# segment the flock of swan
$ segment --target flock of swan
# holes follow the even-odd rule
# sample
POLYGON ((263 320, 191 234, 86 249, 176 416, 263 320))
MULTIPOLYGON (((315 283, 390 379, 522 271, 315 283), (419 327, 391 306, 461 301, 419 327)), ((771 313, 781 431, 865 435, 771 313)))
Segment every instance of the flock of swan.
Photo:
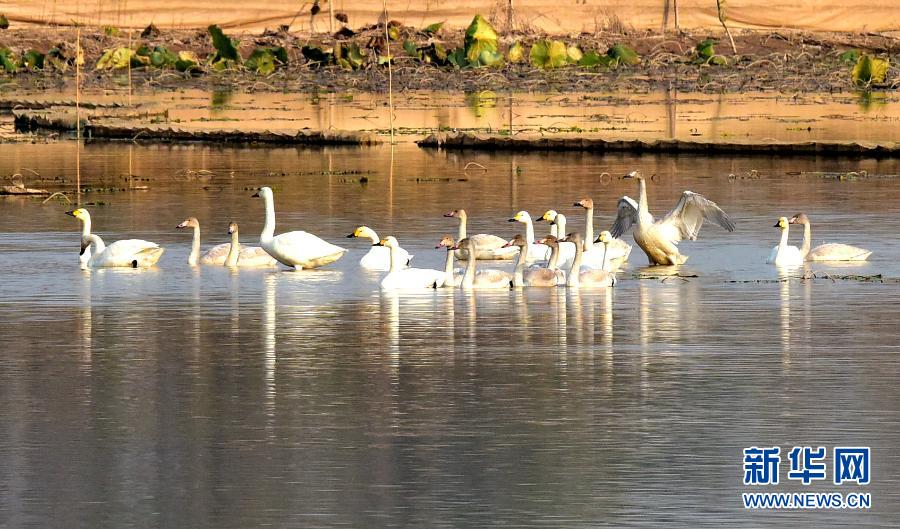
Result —
MULTIPOLYGON (((436 247, 447 250, 444 270, 409 267, 413 258, 392 235, 381 239, 370 227, 361 226, 346 237, 368 239, 372 246, 359 262, 362 268, 387 272, 381 282, 382 289, 412 289, 449 287, 496 289, 526 286, 584 288, 610 287, 616 283, 615 272, 628 260, 632 247, 619 237, 632 229, 635 243, 643 250, 651 265, 681 265, 689 258, 679 252, 678 243, 684 239, 696 240, 704 221, 711 221, 731 233, 736 225, 720 207, 700 194, 685 190, 675 207, 662 219, 654 219, 649 210, 645 180, 639 170, 624 176, 637 180, 638 200, 625 196, 619 200, 616 218, 610 231, 602 231, 595 241, 593 233, 593 200, 586 198, 572 204, 585 210, 584 232, 568 232, 564 214, 551 209, 535 220, 525 211, 519 211, 508 221, 524 224, 524 235, 518 234, 510 240, 486 233, 468 235, 466 210, 458 209, 444 215, 459 221, 457 239, 445 235, 436 247), (512 272, 491 268, 478 269, 478 261, 508 260, 517 259, 512 272), (535 235, 534 221, 550 222, 550 234, 538 240, 535 235), (464 269, 453 268, 456 260, 467 261, 464 269)), ((337 261, 347 250, 304 231, 293 231, 275 235, 275 214, 273 191, 263 186, 254 196, 262 198, 265 205, 265 221, 258 247, 240 245, 237 224, 232 222, 227 228, 232 240, 201 253, 199 220, 191 216, 176 227, 193 229, 192 247, 188 260, 190 265, 214 265, 232 267, 272 267, 278 264, 297 269, 317 268, 337 261)), ((782 230, 780 243, 774 247, 768 261, 778 266, 796 266, 808 261, 865 261, 872 252, 849 245, 830 243, 811 249, 811 229, 808 217, 801 212, 791 218, 781 217, 775 225, 782 230), (787 245, 790 224, 804 225, 803 248, 787 245)), ((83 207, 67 212, 81 222, 81 268, 125 267, 140 268, 154 266, 165 250, 157 244, 139 239, 120 240, 108 245, 92 231, 90 214, 83 207)))

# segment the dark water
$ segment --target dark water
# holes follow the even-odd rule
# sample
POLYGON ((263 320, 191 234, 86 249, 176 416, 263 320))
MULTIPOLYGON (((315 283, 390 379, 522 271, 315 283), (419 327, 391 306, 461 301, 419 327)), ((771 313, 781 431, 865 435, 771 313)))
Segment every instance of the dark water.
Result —
MULTIPOLYGON (((896 161, 521 154, 452 154, 397 147, 392 170, 390 150, 317 150, 87 145, 82 156, 83 177, 92 187, 124 186, 129 164, 149 191, 88 194, 95 229, 108 241, 135 236, 157 241, 168 249, 156 270, 78 270, 76 224, 61 205, 20 198, 0 200, 0 306, 4 343, 0 364, 0 525, 7 527, 235 527, 734 526, 887 526, 900 524, 900 394, 896 321, 900 320, 900 285, 844 280, 801 280, 796 269, 786 283, 765 259, 778 238, 776 218, 804 210, 812 217, 814 239, 854 243, 875 251, 870 263, 854 266, 813 266, 818 274, 899 277, 897 232, 900 164, 896 161), (586 194, 595 198, 597 229, 609 227, 618 196, 635 193, 633 181, 598 179, 599 172, 621 175, 635 167, 659 177, 650 187, 651 210, 662 216, 686 188, 718 201, 739 223, 734 234, 707 225, 698 241, 681 244, 690 261, 679 272, 700 277, 654 279, 637 247, 615 290, 594 292, 530 289, 509 292, 381 294, 376 275, 357 268, 366 242, 343 238, 361 223, 399 238, 420 266, 440 266, 444 257, 433 245, 457 226, 441 213, 462 206, 470 211, 470 231, 512 235, 518 227, 505 220, 520 208, 536 215, 551 207, 568 214, 570 227, 582 229, 584 216, 569 205, 586 194), (781 470, 781 485, 751 489, 742 485, 742 448, 753 446, 872 446, 872 483, 867 487, 818 483, 802 491, 872 492, 874 508, 866 511, 747 512, 741 506, 742 491, 801 491, 781 470), (262 223, 262 206, 247 188, 274 185, 279 230, 305 229, 352 249, 341 261, 323 270, 301 272, 191 268, 186 263, 190 236, 173 227, 188 215, 198 216, 204 228, 204 246, 225 241, 228 220, 239 221, 244 242, 254 241, 262 223), (839 181, 818 175, 860 170, 869 178, 839 181), (754 169, 757 179, 728 179, 754 169)), ((0 154, 0 172, 74 179, 74 145, 6 145, 0 154)))

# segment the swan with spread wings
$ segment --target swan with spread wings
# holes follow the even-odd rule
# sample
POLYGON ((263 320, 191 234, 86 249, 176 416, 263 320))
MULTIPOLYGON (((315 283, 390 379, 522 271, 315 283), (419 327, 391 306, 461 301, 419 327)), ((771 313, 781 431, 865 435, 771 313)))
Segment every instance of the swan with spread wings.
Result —
POLYGON ((650 265, 680 265, 687 261, 688 257, 679 253, 677 245, 682 239, 696 240, 705 219, 713 222, 731 233, 735 228, 735 223, 715 203, 696 193, 689 191, 684 191, 678 203, 663 219, 655 220, 649 211, 645 181, 640 171, 633 171, 623 178, 635 178, 638 182, 638 202, 625 195, 619 200, 617 217, 610 231, 613 237, 619 237, 633 226, 635 241, 647 255, 650 265))

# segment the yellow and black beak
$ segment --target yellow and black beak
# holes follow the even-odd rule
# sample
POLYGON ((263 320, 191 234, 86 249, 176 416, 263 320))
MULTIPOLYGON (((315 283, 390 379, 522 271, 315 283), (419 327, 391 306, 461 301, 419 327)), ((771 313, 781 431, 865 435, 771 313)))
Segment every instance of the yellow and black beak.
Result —
POLYGON ((77 210, 72 210, 65 212, 65 214, 71 216, 75 217, 76 216, 75 211, 77 210))
POLYGON ((779 221, 772 227, 775 227, 780 228, 781 226, 781 221, 779 221))

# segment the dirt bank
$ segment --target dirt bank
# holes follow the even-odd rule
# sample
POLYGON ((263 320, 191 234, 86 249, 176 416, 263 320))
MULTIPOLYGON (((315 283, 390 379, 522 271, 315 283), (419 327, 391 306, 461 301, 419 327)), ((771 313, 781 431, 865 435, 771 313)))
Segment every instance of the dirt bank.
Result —
MULTIPOLYGON (((641 55, 639 64, 614 68, 569 66, 548 70, 535 68, 526 61, 529 44, 547 35, 517 33, 501 36, 500 47, 503 53, 516 41, 525 44, 526 63, 468 70, 430 64, 409 55, 402 45, 407 41, 421 49, 436 43, 449 50, 462 44, 463 34, 459 31, 441 30, 432 35, 415 28, 399 26, 399 40, 390 42, 389 53, 394 56, 393 90, 431 89, 469 91, 479 89, 526 91, 644 91, 666 88, 688 91, 727 92, 771 90, 783 92, 844 91, 853 88, 850 77, 852 64, 844 52, 854 50, 884 56, 900 51, 900 39, 880 34, 823 34, 819 33, 735 31, 736 56, 725 38, 707 33, 674 33, 611 31, 556 37, 585 51, 592 50, 602 54, 614 43, 625 43, 641 55), (717 40, 714 51, 727 64, 715 65, 699 60, 695 46, 709 36, 717 40)), ((284 47, 289 61, 267 76, 241 67, 218 71, 201 64, 204 73, 187 73, 151 67, 133 68, 130 80, 135 89, 230 88, 245 91, 386 91, 388 84, 388 68, 370 59, 384 49, 383 28, 373 27, 342 38, 278 31, 228 36, 239 39, 241 53, 246 59, 256 47, 284 47), (330 49, 337 44, 344 46, 355 44, 370 58, 360 69, 346 69, 336 65, 316 67, 301 51, 304 45, 330 49)), ((82 28, 81 41, 85 56, 83 87, 123 89, 129 83, 127 70, 98 71, 94 68, 104 51, 122 46, 164 46, 173 52, 191 51, 203 60, 215 52, 208 32, 193 30, 163 31, 143 39, 136 31, 130 40, 122 31, 112 37, 109 30, 82 28)), ((45 53, 56 47, 64 58, 74 59, 76 35, 73 28, 11 28, 0 33, 0 44, 23 56, 30 49, 45 53)), ((74 80, 74 65, 63 72, 51 67, 0 74, 0 91, 27 91, 71 87, 74 80)), ((893 89, 900 85, 900 70, 891 65, 883 88, 893 89)))

